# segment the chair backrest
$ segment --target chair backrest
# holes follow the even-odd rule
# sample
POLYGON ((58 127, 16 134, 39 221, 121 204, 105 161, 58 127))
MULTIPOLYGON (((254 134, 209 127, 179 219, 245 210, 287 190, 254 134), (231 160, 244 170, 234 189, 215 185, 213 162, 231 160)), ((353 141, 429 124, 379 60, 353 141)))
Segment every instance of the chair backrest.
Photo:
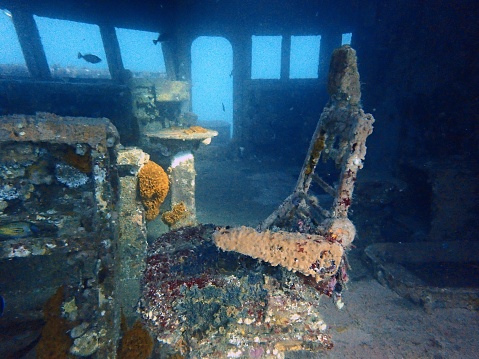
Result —
POLYGON ((317 225, 327 219, 336 218, 347 218, 358 170, 362 168, 366 153, 366 139, 372 133, 374 120, 372 114, 365 114, 360 105, 361 92, 355 52, 350 46, 345 45, 333 52, 330 67, 328 86, 330 99, 322 113, 312 138, 309 149, 294 191, 259 227, 263 230, 285 219, 291 220, 298 211, 307 216, 314 217, 317 225), (336 178, 326 180, 315 173, 320 159, 324 162, 332 160, 340 172, 336 178), (332 198, 328 209, 322 206, 316 198, 309 193, 313 182, 332 198))

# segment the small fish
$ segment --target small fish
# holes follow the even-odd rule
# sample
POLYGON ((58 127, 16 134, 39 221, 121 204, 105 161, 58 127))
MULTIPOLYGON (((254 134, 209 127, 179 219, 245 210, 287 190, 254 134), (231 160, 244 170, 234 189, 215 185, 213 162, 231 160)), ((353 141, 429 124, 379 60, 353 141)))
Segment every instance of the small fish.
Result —
POLYGON ((88 54, 82 55, 79 51, 78 55, 78 59, 84 58, 83 59, 86 61, 90 63, 94 64, 98 63, 102 61, 98 56, 92 54, 88 54))
POLYGON ((30 224, 26 222, 12 222, 0 226, 0 238, 4 239, 17 238, 22 238, 27 237, 33 234, 30 228, 30 224))
POLYGON ((5 9, 0 9, 5 15, 11 19, 12 19, 12 14, 9 10, 5 9))
POLYGON ((163 42, 171 40, 172 37, 170 33, 163 33, 159 34, 157 39, 155 40, 153 40, 154 45, 155 45, 159 42, 163 42))
POLYGON ((27 237, 34 236, 40 231, 37 226, 31 223, 25 222, 12 222, 0 226, 0 239, 10 239, 23 238, 27 237))
POLYGON ((3 296, 0 296, 0 317, 2 317, 4 313, 5 305, 5 300, 3 296))
POLYGON ((222 109, 224 113, 225 111, 225 106, 223 102, 222 103, 222 109))

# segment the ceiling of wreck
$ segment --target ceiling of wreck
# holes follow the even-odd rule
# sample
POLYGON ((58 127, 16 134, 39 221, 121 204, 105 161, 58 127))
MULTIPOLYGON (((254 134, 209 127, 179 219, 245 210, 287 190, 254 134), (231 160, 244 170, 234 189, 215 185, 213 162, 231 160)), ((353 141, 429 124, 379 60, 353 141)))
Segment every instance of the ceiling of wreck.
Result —
POLYGON ((142 30, 164 32, 186 27, 205 34, 220 33, 237 28, 248 29, 250 33, 263 34, 276 34, 288 31, 307 34, 323 31, 329 27, 350 28, 360 13, 359 4, 364 10, 364 2, 349 0, 326 1, 322 0, 293 0, 282 2, 275 0, 175 0, 140 1, 136 2, 126 0, 0 0, 0 8, 5 8, 11 11, 22 11, 40 16, 104 25, 142 30))

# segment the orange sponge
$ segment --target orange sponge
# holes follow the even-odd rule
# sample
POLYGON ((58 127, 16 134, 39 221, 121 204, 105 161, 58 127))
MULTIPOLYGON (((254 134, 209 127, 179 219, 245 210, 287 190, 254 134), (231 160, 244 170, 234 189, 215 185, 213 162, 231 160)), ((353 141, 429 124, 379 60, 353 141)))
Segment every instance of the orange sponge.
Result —
POLYGON ((149 161, 141 168, 138 174, 139 186, 140 194, 142 202, 146 210, 146 219, 150 221, 156 218, 159 213, 160 207, 163 202, 164 201, 169 190, 169 180, 167 175, 161 166, 152 161, 149 161))

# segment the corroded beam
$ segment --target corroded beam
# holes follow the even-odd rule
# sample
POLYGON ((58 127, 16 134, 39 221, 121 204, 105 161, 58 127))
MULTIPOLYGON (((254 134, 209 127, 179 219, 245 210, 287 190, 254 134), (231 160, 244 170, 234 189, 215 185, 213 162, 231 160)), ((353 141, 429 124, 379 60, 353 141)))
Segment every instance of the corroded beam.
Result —
POLYGON ((30 75, 34 78, 42 80, 50 79, 51 75, 39 33, 34 19, 32 14, 16 10, 12 10, 12 19, 21 47, 30 75))

